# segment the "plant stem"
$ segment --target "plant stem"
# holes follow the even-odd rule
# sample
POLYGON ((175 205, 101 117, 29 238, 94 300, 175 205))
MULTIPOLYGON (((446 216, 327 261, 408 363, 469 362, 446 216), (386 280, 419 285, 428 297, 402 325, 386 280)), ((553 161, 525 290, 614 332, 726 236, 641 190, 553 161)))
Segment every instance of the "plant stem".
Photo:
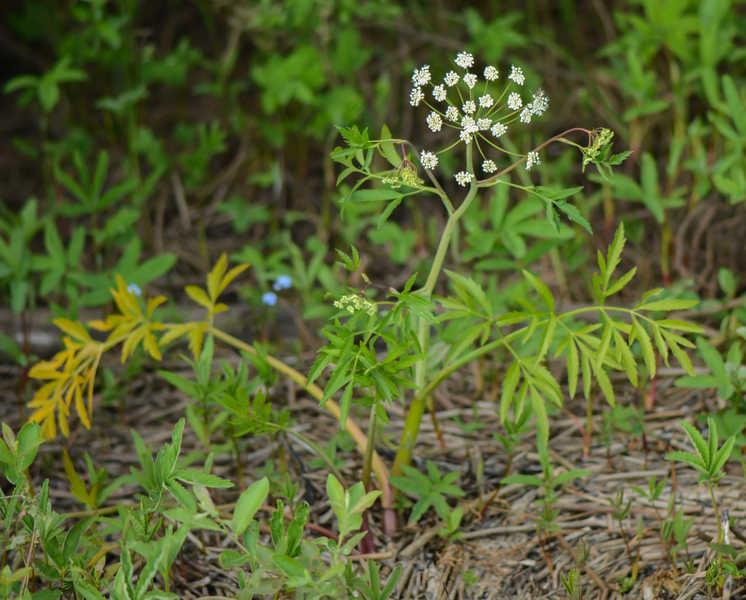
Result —
POLYGON ((717 503, 715 497, 713 488, 712 483, 708 481, 708 487, 711 498, 715 512, 718 530, 718 543, 721 544, 723 543, 723 533, 721 521, 717 503))
POLYGON ((375 444, 376 422, 377 416, 376 405, 375 401, 371 407, 368 427, 366 448, 365 448, 361 480, 366 491, 369 492, 371 488, 371 469, 375 444))
MULTIPOLYGON (((455 212, 449 213, 449 217, 443 232, 434 260, 424 287, 417 292, 429 301, 442 269, 445 258, 447 254, 456 224, 466 211, 475 197, 478 189, 476 179, 472 179, 470 189, 461 205, 455 212)), ((401 465, 409 465, 411 458, 411 452, 417 438, 421 422, 428 402, 429 392, 425 394, 419 393, 413 400, 408 410, 398 452, 392 470, 394 475, 402 475, 401 465)), ((430 332, 430 322, 420 317, 418 325, 418 340, 423 353, 427 354, 430 332)), ((422 360, 416 364, 415 373, 415 383, 421 391, 425 386, 427 371, 427 360, 422 360)), ((468 171, 473 174, 473 149, 471 143, 467 147, 466 165, 468 171)))
POLYGON ((587 400, 586 413, 586 430, 584 438, 584 452, 583 454, 584 458, 588 458, 590 454, 590 449, 593 431, 593 408, 594 392, 592 388, 587 400))

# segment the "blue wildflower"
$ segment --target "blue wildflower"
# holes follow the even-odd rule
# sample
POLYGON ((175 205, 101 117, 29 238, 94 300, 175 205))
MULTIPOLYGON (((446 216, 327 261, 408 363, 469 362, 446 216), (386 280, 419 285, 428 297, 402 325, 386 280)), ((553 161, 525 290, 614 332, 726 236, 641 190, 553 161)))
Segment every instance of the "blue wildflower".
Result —
POLYGON ((142 296, 142 291, 140 287, 136 284, 132 283, 127 286, 127 291, 133 294, 138 297, 142 296))
POLYGON ((272 307, 276 305, 278 300, 277 295, 273 292, 267 292, 262 295, 261 299, 262 303, 268 306, 272 307))
POLYGON ((286 289, 292 288, 292 280, 289 276, 285 275, 280 275, 277 279, 273 285, 273 289, 276 291, 280 291, 286 289))

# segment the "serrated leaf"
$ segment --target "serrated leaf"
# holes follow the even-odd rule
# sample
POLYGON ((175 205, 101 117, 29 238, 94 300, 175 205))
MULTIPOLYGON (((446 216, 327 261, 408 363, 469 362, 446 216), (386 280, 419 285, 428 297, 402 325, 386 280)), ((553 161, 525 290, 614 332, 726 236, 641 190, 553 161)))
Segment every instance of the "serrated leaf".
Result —
POLYGON ((607 290, 603 296, 607 297, 617 293, 626 286, 636 273, 637 267, 634 267, 624 275, 607 290))
POLYGON ((548 308, 550 313, 554 313, 555 307, 554 299, 548 287, 541 281, 524 268, 522 271, 524 276, 529 282, 542 299, 542 300, 548 308))
POLYGON ((557 320, 556 316, 552 313, 545 329, 535 360, 533 368, 535 369, 541 363, 545 356, 554 337, 555 329, 556 331, 557 320))
POLYGON ((513 399, 520 376, 520 366, 518 362, 514 362, 507 371, 503 380, 500 409, 500 414, 501 422, 505 423, 507 420, 507 414, 513 399))
POLYGON ((574 340, 571 335, 568 335, 569 341, 567 361, 568 381, 568 385, 570 397, 574 398, 576 392, 579 372, 579 356, 577 347, 574 340))
POLYGON ((699 300, 673 299, 664 299, 645 304, 641 304, 635 307, 635 309, 643 310, 664 311, 682 310, 690 308, 698 304, 699 300))
POLYGON ((608 289, 611 278, 620 261, 621 255, 626 241, 623 222, 621 223, 617 230, 613 241, 609 248, 607 256, 606 268, 603 274, 604 282, 604 292, 608 289))
POLYGON ((705 467, 710 463, 710 459, 709 448, 702 435, 694 426, 684 420, 678 422, 686 432, 696 450, 700 460, 705 467))
POLYGON ((641 346, 642 352, 646 367, 651 378, 655 377, 656 371, 656 364, 654 352, 651 339, 644 327, 633 316, 633 326, 634 336, 639 342, 641 346))
POLYGON ((536 416, 537 431, 541 440, 546 444, 549 438, 549 425, 545 402, 543 398, 535 387, 530 385, 532 407, 536 416))

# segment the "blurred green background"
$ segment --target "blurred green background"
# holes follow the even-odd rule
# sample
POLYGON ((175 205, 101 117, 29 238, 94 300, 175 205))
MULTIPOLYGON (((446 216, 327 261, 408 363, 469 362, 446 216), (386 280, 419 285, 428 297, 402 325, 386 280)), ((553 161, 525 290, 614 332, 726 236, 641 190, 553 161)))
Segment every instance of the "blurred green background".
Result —
MULTIPOLYGON (((545 89, 552 100, 547 114, 505 143, 521 152, 572 126, 607 127, 616 131, 615 151, 634 150, 633 156, 618 171, 615 187, 582 175, 579 154, 553 147, 531 175, 534 183, 587 186, 573 201, 594 226, 595 237, 568 225, 553 233, 541 215, 503 186, 482 196, 464 220, 452 263, 473 269, 488 283, 494 302, 506 303, 514 273, 525 266, 545 269, 567 301, 586 301, 595 250, 604 246, 621 219, 631 241, 624 259, 639 265, 636 290, 670 284, 674 294, 721 300, 738 297, 745 265, 746 137, 746 2, 733 0, 567 0, 448 2, 328 0, 6 0, 0 8, 0 66, 5 92, 0 98, 0 200, 0 293, 18 315, 41 303, 73 318, 81 308, 105 305, 115 272, 122 273, 128 282, 178 290, 204 273, 222 251, 254 265, 242 297, 258 307, 277 275, 290 274, 305 319, 328 315, 322 293, 343 284, 332 250, 355 244, 367 258, 364 268, 378 279, 397 286, 430 259, 444 219, 436 198, 403 205, 381 229, 374 227, 382 206, 360 205, 339 219, 337 173, 328 155, 340 141, 336 126, 369 127, 374 138, 385 123, 394 135, 426 148, 442 145, 425 126, 425 113, 408 105, 412 69, 428 63, 434 73, 446 73, 458 51, 474 52, 478 65, 495 64, 504 74, 512 63, 525 69, 528 90, 545 89)), ((441 159, 444 185, 453 192, 461 158, 441 159)), ((526 173, 511 175, 526 184, 526 173)))

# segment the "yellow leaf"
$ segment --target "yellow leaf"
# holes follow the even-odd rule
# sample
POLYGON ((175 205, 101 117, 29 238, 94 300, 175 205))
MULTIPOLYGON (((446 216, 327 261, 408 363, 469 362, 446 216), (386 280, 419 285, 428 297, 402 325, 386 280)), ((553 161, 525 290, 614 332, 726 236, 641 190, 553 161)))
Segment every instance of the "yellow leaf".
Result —
POLYGON ((225 273, 227 266, 227 254, 223 253, 207 277, 207 289, 210 298, 214 303, 219 294, 219 287, 225 273))
POLYGON ((250 265, 247 263, 238 266, 230 270, 223 278, 217 291, 215 299, 218 297, 233 280, 237 276, 248 268, 250 265))
POLYGON ((128 290, 126 284, 121 276, 117 274, 117 278, 119 290, 122 300, 128 310, 126 311, 120 311, 124 313, 128 312, 141 318, 143 317, 137 298, 134 293, 128 290))
POLYGON ((91 337, 80 322, 74 322, 68 319, 59 318, 53 320, 53 323, 64 332, 71 336, 73 338, 83 342, 92 341, 91 337))
POLYGON ((89 507, 94 508, 89 494, 84 483, 77 473, 66 449, 63 446, 63 465, 66 476, 70 485, 70 489, 74 496, 89 507))
POLYGON ((192 323, 180 324, 177 325, 171 324, 166 325, 167 333, 162 336, 159 341, 159 346, 162 347, 174 340, 179 338, 199 324, 193 322, 192 323))
POLYGON ((155 309, 156 308, 167 300, 165 296, 159 296, 154 298, 150 298, 147 303, 147 318, 149 322, 152 318, 152 314, 155 309))
POLYGON ((204 290, 196 286, 190 286, 185 286, 185 290, 189 297, 198 304, 210 310, 213 306, 213 302, 208 297, 204 290))
POLYGON ((204 326, 198 327, 192 330, 188 333, 189 343, 189 349, 193 352, 195 359, 199 359, 201 352, 203 342, 204 338, 204 326))
POLYGON ((53 381, 47 384, 46 384, 39 389, 36 393, 32 401, 28 403, 28 406, 31 407, 41 406, 48 401, 54 390, 58 388, 62 384, 58 381, 53 381))
POLYGON ((229 310, 229 308, 226 304, 222 303, 219 303, 214 306, 214 308, 210 311, 209 316, 210 316, 229 310))
POLYGON ((143 341, 143 346, 150 355, 152 357, 159 361, 162 360, 162 356, 159 350, 158 343, 154 335, 148 330, 143 341))
POLYGON ((88 327, 100 331, 106 331, 110 330, 113 325, 110 325, 107 318, 107 321, 97 320, 93 321, 89 321, 87 324, 88 327))
POLYGON ((121 361, 123 365, 136 348, 145 335, 147 328, 141 327, 132 332, 123 344, 121 361))
POLYGON ((68 438, 70 433, 67 418, 69 415, 69 410, 63 401, 58 404, 58 418, 60 429, 60 431, 64 437, 68 438))
POLYGON ((58 371, 47 368, 46 367, 48 363, 39 363, 32 368, 29 372, 29 377, 36 379, 48 379, 57 380, 66 378, 65 374, 58 371))
POLYGON ((85 428, 91 430, 91 425, 85 405, 83 399, 82 391, 80 386, 75 386, 75 404, 76 410, 81 421, 85 428))
POLYGON ((47 441, 56 437, 56 425, 53 411, 41 419, 35 418, 35 415, 32 415, 30 419, 41 423, 41 434, 47 441))

